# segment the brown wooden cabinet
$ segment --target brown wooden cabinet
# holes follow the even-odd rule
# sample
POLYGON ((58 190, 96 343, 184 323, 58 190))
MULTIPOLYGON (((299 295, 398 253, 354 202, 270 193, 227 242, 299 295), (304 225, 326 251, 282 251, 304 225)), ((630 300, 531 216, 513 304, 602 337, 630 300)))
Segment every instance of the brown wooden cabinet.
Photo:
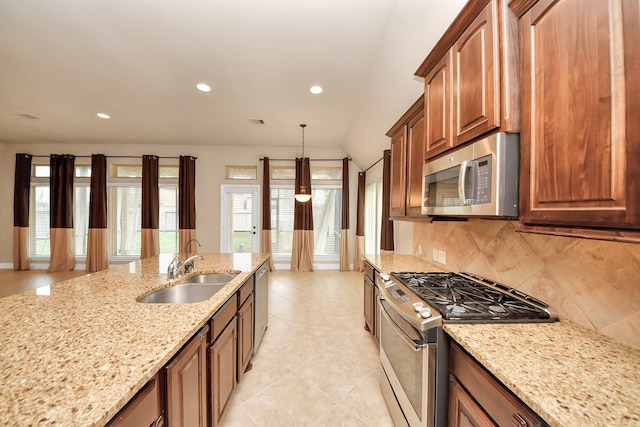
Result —
POLYGON ((467 28, 454 44, 452 50, 453 98, 452 108, 453 130, 452 138, 454 146, 472 139, 500 126, 500 94, 498 50, 497 40, 498 36, 496 17, 497 13, 497 1, 490 1, 467 28))
POLYGON ((391 177, 390 200, 390 216, 395 217, 402 217, 405 213, 405 205, 406 195, 405 191, 406 185, 406 151, 407 131, 406 127, 403 127, 391 137, 391 177))
POLYGON ((167 413, 168 423, 171 427, 186 426, 200 426, 204 427, 208 426, 207 409, 207 340, 209 328, 208 324, 194 337, 183 348, 166 367, 167 395, 167 413))
POLYGON ((425 151, 423 156, 423 160, 437 155, 453 147, 453 140, 451 137, 451 112, 452 106, 451 89, 452 83, 451 60, 452 53, 449 50, 425 77, 424 110, 425 122, 425 151))
POLYGON ((501 131, 517 132, 519 128, 519 89, 517 29, 517 20, 507 5, 507 0, 476 0, 468 2, 416 72, 417 75, 425 78, 424 110, 426 134, 425 159, 433 158, 454 147, 471 141, 492 132, 501 131))
POLYGON ((400 218, 407 216, 420 216, 422 204, 422 181, 423 175, 425 134, 424 99, 422 95, 385 135, 391 137, 391 173, 390 216, 400 218))
POLYGON ((509 390, 492 376, 489 372, 456 344, 452 341, 450 349, 449 425, 458 426, 523 426, 534 427, 546 425, 540 417, 521 401, 509 390))
POLYGON ((454 427, 498 427, 486 413, 470 395, 466 391, 459 383, 455 377, 451 376, 449 386, 449 426, 454 427))
POLYGON ((239 383, 245 371, 249 366, 253 353, 254 325, 254 296, 251 292, 238 310, 238 358, 237 381, 239 383))
POLYGON ((364 292, 364 310, 365 328, 367 329, 375 336, 377 332, 376 323, 376 315, 375 317, 376 310, 375 287, 375 270, 366 260, 364 263, 364 284, 363 288, 364 292))
POLYGON ((614 0, 607 2, 596 0, 541 0, 536 2, 517 0, 510 5, 520 18, 520 32, 522 51, 522 104, 520 214, 521 230, 602 238, 640 240, 640 180, 637 168, 640 163, 640 122, 637 115, 640 99, 638 76, 640 62, 637 47, 640 37, 640 16, 638 0, 614 0))
POLYGON ((211 329, 211 344, 209 349, 210 383, 211 426, 217 426, 220 422, 237 384, 238 361, 237 357, 238 339, 238 333, 236 316, 238 308, 238 293, 236 293, 219 309, 210 321, 211 329))
POLYGON ((111 427, 137 427, 142 426, 157 427, 161 427, 165 426, 163 404, 164 400, 162 388, 160 385, 160 379, 158 375, 148 382, 143 388, 127 405, 108 425, 111 427))

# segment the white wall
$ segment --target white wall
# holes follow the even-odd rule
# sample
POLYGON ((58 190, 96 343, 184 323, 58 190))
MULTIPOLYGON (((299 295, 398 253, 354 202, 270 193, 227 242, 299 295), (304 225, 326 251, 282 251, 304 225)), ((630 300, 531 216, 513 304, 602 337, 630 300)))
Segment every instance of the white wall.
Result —
MULTIPOLYGON (((196 193, 197 237, 202 245, 201 252, 219 252, 220 244, 220 188, 222 184, 233 184, 238 182, 225 180, 225 165, 256 165, 258 169, 258 179, 255 183, 262 185, 262 163, 259 159, 265 156, 272 158, 293 158, 300 155, 299 147, 262 147, 240 146, 152 145, 93 144, 89 145, 67 144, 4 144, 0 144, 0 179, 2 183, 0 187, 0 240, 6 244, 0 245, 0 264, 12 263, 13 258, 11 245, 13 222, 13 190, 15 162, 15 153, 22 152, 38 155, 48 155, 52 153, 65 153, 83 156, 100 153, 108 156, 123 155, 140 156, 144 154, 167 156, 192 155, 198 157, 196 164, 196 193)), ((352 162, 350 166, 350 192, 351 252, 355 236, 355 221, 357 194, 357 179, 358 167, 352 162)), ((305 147, 305 154, 311 158, 332 158, 341 159, 347 155, 338 147, 305 147)))

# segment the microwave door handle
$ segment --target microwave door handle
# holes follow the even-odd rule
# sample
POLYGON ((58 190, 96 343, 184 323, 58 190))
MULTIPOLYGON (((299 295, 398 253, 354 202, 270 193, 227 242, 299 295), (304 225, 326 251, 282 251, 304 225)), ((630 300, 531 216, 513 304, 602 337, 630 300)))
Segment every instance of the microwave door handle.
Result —
POLYGON ((465 160, 461 162, 458 180, 458 189, 459 197, 461 201, 463 206, 467 206, 467 202, 465 190, 465 184, 467 172, 468 165, 469 161, 465 160))

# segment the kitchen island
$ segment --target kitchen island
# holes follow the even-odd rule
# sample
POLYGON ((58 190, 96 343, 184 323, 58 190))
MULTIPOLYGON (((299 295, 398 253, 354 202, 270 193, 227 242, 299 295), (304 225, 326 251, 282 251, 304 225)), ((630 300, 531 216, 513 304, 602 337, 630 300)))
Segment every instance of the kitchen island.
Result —
POLYGON ((141 304, 136 299, 172 284, 166 278, 166 269, 172 257, 160 255, 23 293, 0 299, 2 318, 0 336, 0 425, 105 425, 155 375, 268 258, 269 254, 203 254, 205 260, 197 262, 195 273, 237 271, 241 272, 211 298, 202 302, 186 304, 141 304))
MULTIPOLYGON (((541 417, 551 426, 640 426, 640 351, 561 317, 559 322, 551 323, 474 324, 454 323, 445 323, 443 327, 445 332, 499 381, 541 417)), ((365 259, 381 273, 409 271, 443 271, 443 266, 409 255, 365 255, 365 259)))

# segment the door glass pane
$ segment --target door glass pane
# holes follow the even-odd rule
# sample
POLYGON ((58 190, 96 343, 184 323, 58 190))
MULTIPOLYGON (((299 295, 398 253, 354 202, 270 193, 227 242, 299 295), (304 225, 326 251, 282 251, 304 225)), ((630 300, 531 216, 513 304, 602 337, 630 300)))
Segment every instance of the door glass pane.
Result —
POLYGON ((46 186, 32 186, 30 196, 30 247, 30 256, 36 257, 43 256, 50 256, 50 189, 48 185, 46 186))
POLYGON ((178 190, 177 186, 164 186, 159 188, 159 244, 161 253, 177 253, 181 251, 178 247, 179 242, 178 231, 178 190))
POLYGON ((228 247, 235 253, 246 253, 257 252, 252 246, 252 239, 254 230, 252 222, 253 214, 253 193, 249 192, 229 193, 229 213, 230 223, 228 240, 229 244, 228 247))

